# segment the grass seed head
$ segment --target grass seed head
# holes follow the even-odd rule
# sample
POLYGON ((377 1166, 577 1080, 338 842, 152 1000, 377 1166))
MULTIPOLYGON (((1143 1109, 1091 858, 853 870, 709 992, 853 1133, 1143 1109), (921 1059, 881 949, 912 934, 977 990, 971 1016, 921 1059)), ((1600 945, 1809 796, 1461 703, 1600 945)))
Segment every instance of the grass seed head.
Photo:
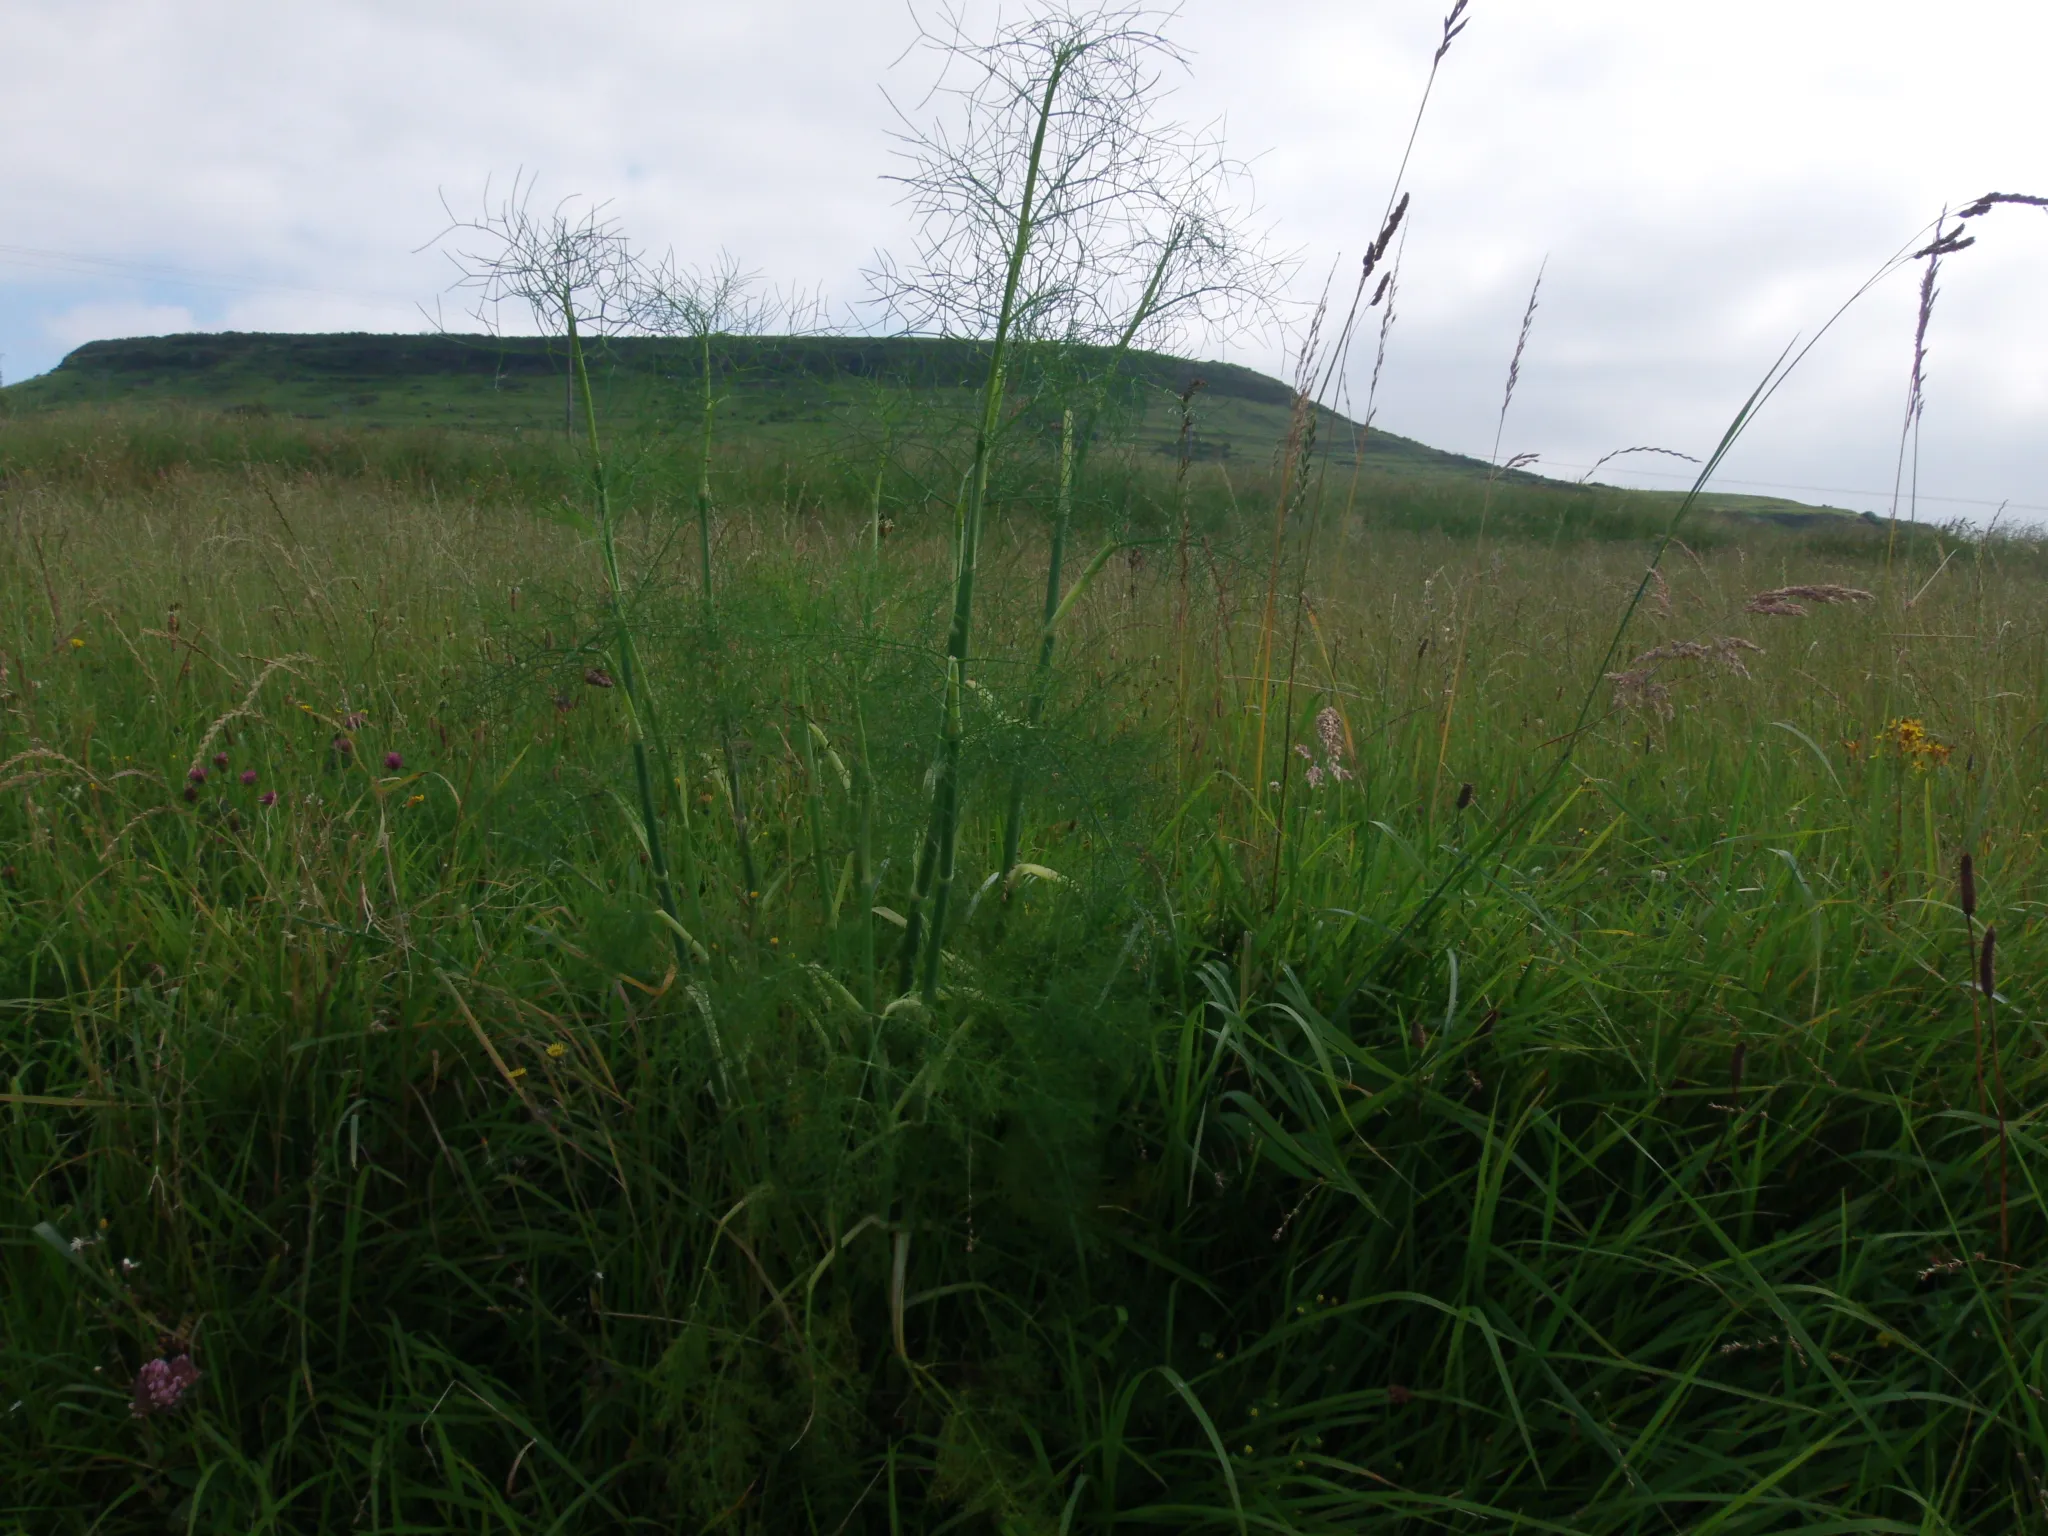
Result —
POLYGON ((1788 586, 1756 593, 1745 604, 1745 612, 1770 616, 1805 617, 1809 610, 1803 605, 1810 602, 1825 605, 1871 601, 1874 595, 1867 590, 1829 583, 1788 586))

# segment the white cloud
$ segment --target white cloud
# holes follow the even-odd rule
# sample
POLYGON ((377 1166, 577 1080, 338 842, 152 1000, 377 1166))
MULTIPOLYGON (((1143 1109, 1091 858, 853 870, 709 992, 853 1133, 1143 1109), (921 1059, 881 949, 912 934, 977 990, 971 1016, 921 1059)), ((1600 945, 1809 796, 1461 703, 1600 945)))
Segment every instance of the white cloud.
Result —
POLYGON ((88 341, 116 337, 164 335, 188 332, 196 327, 192 311, 184 306, 114 301, 86 301, 44 318, 43 335, 66 351, 88 341))

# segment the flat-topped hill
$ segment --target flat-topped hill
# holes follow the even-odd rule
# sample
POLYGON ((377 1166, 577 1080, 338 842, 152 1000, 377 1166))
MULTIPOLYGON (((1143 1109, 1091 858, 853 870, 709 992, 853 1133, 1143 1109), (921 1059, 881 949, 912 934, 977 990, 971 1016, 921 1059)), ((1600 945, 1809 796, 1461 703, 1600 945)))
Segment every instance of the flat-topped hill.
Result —
MULTIPOLYGON (((437 333, 411 335, 222 332, 103 340, 81 345, 51 371, 0 391, 0 402, 17 414, 80 406, 184 406, 374 428, 433 426, 521 436, 570 426, 566 348, 559 338, 437 333)), ((985 366, 984 344, 955 338, 830 336, 717 337, 712 344, 722 432, 793 450, 815 447, 835 429, 910 421, 913 403, 930 417, 965 408, 985 366)), ((1135 351, 1115 366, 1125 399, 1133 408, 1128 431, 1143 452, 1259 470, 1270 466, 1289 429, 1293 393, 1286 383, 1238 364, 1135 351), (1191 429, 1183 442, 1179 401, 1196 382, 1191 429)), ((591 347, 594 377, 609 426, 636 429, 681 428, 702 406, 702 356, 695 342, 637 337, 604 339, 591 347)), ((1365 469, 1448 485, 1484 480, 1488 464, 1375 428, 1363 436, 1365 469)), ((1796 523, 1841 513, 1774 498, 1713 494, 1702 509, 1796 523)), ((1349 464, 1361 434, 1340 414, 1322 410, 1317 427, 1320 447, 1337 462, 1349 464)), ((1084 371, 1106 368, 1109 354, 1082 350, 1072 362, 1084 371)), ((1517 470, 1509 478, 1519 485, 1563 487, 1563 483, 1517 470)), ((1676 493, 1644 492, 1646 502, 1676 493)))
MULTIPOLYGON (((229 333, 100 340, 74 349, 55 370, 7 391, 18 407, 125 402, 205 404, 386 425, 433 423, 528 429, 560 425, 566 404, 566 350, 560 339, 436 333, 419 335, 229 333)), ((976 387, 984 365, 984 345, 967 340, 905 337, 718 337, 712 345, 724 420, 729 427, 813 427, 892 390, 949 396, 976 387)), ((1206 460, 1269 454, 1285 435, 1292 391, 1283 382, 1236 364, 1140 352, 1127 355, 1116 370, 1142 408, 1139 435, 1165 451, 1178 451, 1174 400, 1200 379, 1193 453, 1206 460)), ((637 337, 604 339, 590 349, 613 414, 643 420, 694 410, 701 399, 701 355, 692 342, 637 337)), ((1484 474, 1485 464, 1390 434, 1374 433, 1367 458, 1408 469, 1484 474)), ((1351 424, 1327 411, 1323 418, 1330 443, 1348 450, 1351 424)), ((1108 354, 1081 352, 1081 365, 1105 366, 1108 354)))

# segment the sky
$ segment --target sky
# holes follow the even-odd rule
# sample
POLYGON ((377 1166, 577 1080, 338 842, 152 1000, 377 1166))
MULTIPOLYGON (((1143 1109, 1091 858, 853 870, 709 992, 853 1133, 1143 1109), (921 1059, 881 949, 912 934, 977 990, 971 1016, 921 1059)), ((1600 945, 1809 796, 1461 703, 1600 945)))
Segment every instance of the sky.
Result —
MULTIPOLYGON (((0 0, 0 377, 45 371, 84 340, 191 330, 467 329, 437 234, 519 171, 545 194, 604 198, 638 244, 701 262, 724 251, 781 283, 818 288, 843 308, 859 298, 876 250, 905 250, 910 226, 889 182, 894 100, 914 110, 932 77, 904 0, 319 0, 0 0)), ((1991 191, 2048 194, 2048 125, 2039 109, 2038 59, 2048 55, 2048 7, 2031 0, 1939 7, 1899 0, 1474 0, 1431 97, 1405 181, 1413 200, 1376 420, 1389 430, 1481 457, 1538 453, 1538 470, 1574 478, 1610 450, 1646 444, 1702 456, 1786 345, 1812 336, 1868 278, 1943 212, 1991 191), (1538 270, 1543 282, 1512 405, 1500 420, 1507 367, 1538 270)), ((1174 116, 1223 125, 1234 151, 1254 161, 1262 222, 1301 261, 1294 292, 1304 304, 1376 234, 1449 0, 1187 0, 1171 29, 1191 66, 1170 79, 1174 116)), ((1930 329, 1917 481, 1922 519, 2048 521, 2048 215, 2006 208, 1972 224, 1979 243, 1946 262, 1930 329)), ((1728 458, 1716 485, 1882 512, 1891 506, 1917 312, 1919 269, 1905 268, 1867 294, 1819 341, 1728 458)), ((1645 455, 1608 464, 1602 480, 1667 487, 1689 474, 1679 460, 1645 455)), ((1224 355, 1285 375, 1286 336, 1237 340, 1224 355)))

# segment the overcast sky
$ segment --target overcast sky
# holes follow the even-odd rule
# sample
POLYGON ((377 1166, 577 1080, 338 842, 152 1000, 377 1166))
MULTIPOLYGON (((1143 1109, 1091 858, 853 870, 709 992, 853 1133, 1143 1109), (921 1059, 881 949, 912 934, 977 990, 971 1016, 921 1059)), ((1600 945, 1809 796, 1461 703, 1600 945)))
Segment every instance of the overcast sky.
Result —
MULTIPOLYGON (((9 380, 46 369, 83 340, 194 329, 420 330, 447 281, 444 258, 415 252, 441 229, 441 194, 473 208, 488 175, 534 172, 543 191, 608 197, 638 243, 698 260, 726 250, 775 278, 852 300, 874 249, 904 246, 906 227, 888 184, 890 112, 881 90, 914 100, 929 80, 903 0, 0 0, 0 368, 9 380)), ((1521 312, 1540 262, 1548 275, 1501 452, 1537 452, 1550 473, 1573 475, 1607 450, 1643 442, 1703 454, 1767 365, 1942 210, 1992 190, 2048 194, 2048 115, 2041 106, 2048 8, 2037 0, 1934 6, 1906 0, 1475 0, 1425 121, 1409 180, 1415 201, 1380 409, 1382 425, 1445 448, 1487 455, 1521 312)), ((1176 107, 1191 120, 1225 116, 1231 145, 1258 160, 1260 199, 1282 242, 1304 255, 1304 293, 1337 260, 1349 267, 1375 230, 1448 0, 1189 0, 1173 33, 1193 55, 1176 107)), ((1980 243, 1949 262, 1932 328, 1920 476, 1923 516, 2048 515, 2048 216, 2012 208, 1977 222, 1980 243)), ((1882 510, 1888 505, 1910 357, 1918 273, 1903 271, 1858 306, 1777 397, 1718 483, 1882 510)), ((1603 477, 1652 485, 1680 465, 1648 458, 1603 477)), ((1278 347, 1232 357, 1283 372, 1278 347)))

